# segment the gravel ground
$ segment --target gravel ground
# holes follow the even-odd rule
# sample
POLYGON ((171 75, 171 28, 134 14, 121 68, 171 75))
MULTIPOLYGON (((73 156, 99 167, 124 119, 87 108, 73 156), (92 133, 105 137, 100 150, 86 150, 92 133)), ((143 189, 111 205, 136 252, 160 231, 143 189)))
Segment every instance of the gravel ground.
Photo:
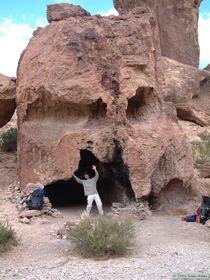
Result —
MULTIPOLYGON (((58 219, 50 217, 36 218, 31 225, 22 224, 18 222, 15 207, 5 199, 1 197, 0 202, 0 217, 6 217, 10 220, 17 232, 20 242, 18 246, 11 251, 4 254, 0 255, 0 279, 41 280, 51 279, 52 280, 65 280, 69 279, 76 280, 107 280, 111 279, 116 280, 144 279, 146 280, 173 279, 173 275, 177 273, 188 273, 205 274, 210 273, 210 230, 205 226, 198 224, 181 222, 179 216, 156 214, 143 221, 135 221, 136 233, 136 241, 133 249, 127 257, 117 259, 99 260, 84 259, 79 257, 75 252, 71 244, 66 240, 57 239, 54 234, 59 227, 67 220, 72 221, 78 218, 83 208, 71 208, 62 210, 63 218, 58 219)), ((194 278, 193 279, 210 279, 210 278, 194 278)), ((193 278, 178 278, 181 279, 191 279, 193 278)))

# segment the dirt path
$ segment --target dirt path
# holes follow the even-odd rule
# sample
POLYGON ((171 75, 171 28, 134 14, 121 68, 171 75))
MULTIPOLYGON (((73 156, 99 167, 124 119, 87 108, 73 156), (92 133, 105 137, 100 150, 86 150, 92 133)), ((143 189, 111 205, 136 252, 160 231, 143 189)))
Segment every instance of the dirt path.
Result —
POLYGON ((0 279, 44 280, 81 279, 101 280, 118 279, 122 280, 137 279, 155 280, 164 279, 173 279, 172 275, 179 272, 188 273, 210 273, 210 230, 206 227, 199 224, 181 222, 178 216, 160 215, 156 214, 144 221, 139 221, 135 223, 136 227, 136 241, 134 249, 130 255, 124 258, 99 261, 87 259, 83 259, 76 255, 71 245, 68 241, 58 239, 53 235, 60 226, 67 220, 77 220, 83 208, 72 208, 62 210, 63 218, 54 218, 50 217, 36 218, 31 225, 20 224, 17 219, 17 214, 14 205, 7 201, 3 195, 0 200, 0 217, 7 217, 11 222, 15 228, 19 237, 21 238, 19 246, 15 247, 12 251, 0 256, 0 279))

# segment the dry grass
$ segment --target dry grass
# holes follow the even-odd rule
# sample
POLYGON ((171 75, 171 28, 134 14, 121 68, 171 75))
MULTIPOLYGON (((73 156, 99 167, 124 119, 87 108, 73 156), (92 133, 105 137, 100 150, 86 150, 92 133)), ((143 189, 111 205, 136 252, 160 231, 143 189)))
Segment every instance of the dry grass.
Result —
POLYGON ((2 252, 6 251, 12 247, 10 246, 17 245, 17 241, 16 234, 14 230, 11 226, 7 221, 0 221, 0 252, 2 252))
POLYGON ((93 219, 86 217, 80 220, 78 224, 74 225, 68 232, 68 239, 72 241, 75 245, 77 250, 80 252, 82 256, 88 257, 92 257, 121 256, 126 254, 132 244, 134 237, 134 227, 130 222, 126 221, 120 221, 104 217, 100 217, 95 219, 93 219))

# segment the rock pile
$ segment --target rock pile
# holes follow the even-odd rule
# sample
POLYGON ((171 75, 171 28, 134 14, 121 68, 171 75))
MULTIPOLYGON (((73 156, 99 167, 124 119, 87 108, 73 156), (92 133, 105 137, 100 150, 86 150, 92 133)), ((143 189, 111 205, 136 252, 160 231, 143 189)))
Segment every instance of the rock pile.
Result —
POLYGON ((61 216, 60 212, 56 209, 52 207, 52 205, 47 197, 44 197, 44 201, 43 208, 42 210, 29 210, 27 206, 26 201, 30 198, 31 194, 36 187, 34 186, 36 185, 31 184, 29 188, 25 189, 24 192, 21 192, 18 186, 10 185, 9 188, 10 193, 11 193, 9 197, 10 201, 15 204, 18 211, 19 219, 20 222, 27 224, 29 224, 33 218, 44 215, 49 215, 56 218, 61 216))
MULTIPOLYGON (((136 202, 130 203, 126 205, 123 204, 118 202, 113 202, 112 205, 111 209, 112 213, 114 216, 125 217, 132 217, 137 218, 141 220, 145 219, 147 216, 151 216, 152 213, 149 206, 148 201, 144 201, 142 200, 136 202)), ((110 216, 112 216, 111 213, 110 216)))

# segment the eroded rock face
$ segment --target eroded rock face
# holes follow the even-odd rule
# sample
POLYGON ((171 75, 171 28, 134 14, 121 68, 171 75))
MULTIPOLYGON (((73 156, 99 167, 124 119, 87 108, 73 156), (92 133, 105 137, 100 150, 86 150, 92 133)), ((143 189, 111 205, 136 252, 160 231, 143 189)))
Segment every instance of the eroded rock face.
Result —
POLYGON ((79 6, 76 6, 71 4, 63 3, 64 4, 60 4, 48 5, 47 10, 47 19, 50 24, 53 20, 54 21, 64 20, 70 17, 83 16, 90 16, 90 13, 89 13, 85 10, 79 6))
POLYGON ((210 64, 208 64, 204 69, 204 70, 209 71, 210 71, 210 64))
POLYGON ((210 162, 207 162, 207 163, 203 165, 199 168, 200 176, 202 178, 210 178, 210 162))
POLYGON ((159 88, 157 77, 157 59, 160 55, 160 46, 157 39, 157 26, 151 13, 146 9, 135 10, 135 15, 132 14, 108 18, 96 16, 92 17, 77 16, 54 22, 48 26, 37 31, 25 51, 19 66, 17 96, 20 140, 18 145, 19 171, 22 189, 28 182, 35 182, 40 181, 45 185, 61 180, 66 180, 71 178, 79 163, 81 150, 90 150, 101 163, 108 164, 114 161, 123 161, 121 172, 127 167, 131 186, 137 198, 150 195, 151 191, 158 193, 174 179, 180 180, 182 188, 189 188, 193 175, 193 169, 191 148, 180 128, 177 121, 176 110, 174 104, 166 101, 159 88))
POLYGON ((194 67, 188 66, 169 59, 161 56, 158 60, 158 77, 159 81, 160 89, 163 95, 164 100, 168 102, 172 102, 176 105, 177 114, 180 119, 192 121, 198 124, 198 125, 205 126, 210 124, 210 73, 207 71, 201 70, 194 67))
POLYGON ((123 14, 127 13, 136 7, 147 7, 154 11, 157 18, 160 33, 161 49, 162 55, 185 64, 188 64, 194 66, 199 66, 199 55, 198 32, 198 11, 201 0, 114 0, 114 4, 119 13, 123 14))
POLYGON ((16 105, 15 99, 16 91, 16 79, 7 77, 1 74, 0 75, 0 127, 4 126, 11 118, 15 111, 16 105))

